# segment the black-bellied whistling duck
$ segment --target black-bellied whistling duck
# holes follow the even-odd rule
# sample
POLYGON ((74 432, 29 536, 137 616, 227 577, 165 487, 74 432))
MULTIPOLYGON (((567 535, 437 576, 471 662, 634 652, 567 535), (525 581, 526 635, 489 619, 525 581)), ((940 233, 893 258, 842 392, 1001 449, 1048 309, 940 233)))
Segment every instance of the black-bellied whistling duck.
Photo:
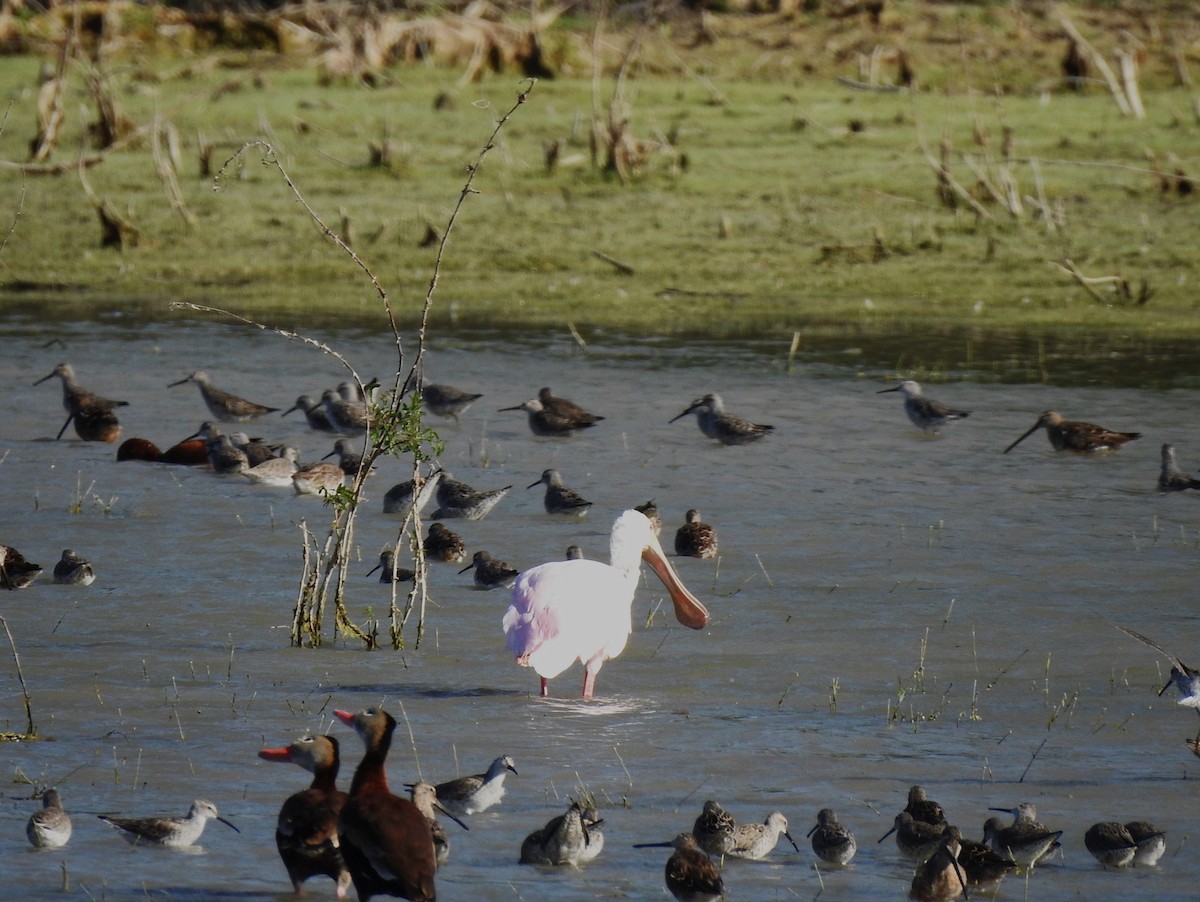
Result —
POLYGON ((396 724, 395 719, 381 709, 372 708, 355 714, 340 710, 333 712, 341 721, 354 729, 364 743, 366 751, 356 770, 348 797, 338 820, 338 833, 343 855, 361 902, 379 894, 391 895, 417 902, 433 902, 436 897, 434 878, 436 869, 435 852, 429 824, 416 805, 391 793, 386 776, 385 763, 396 724))
POLYGON ((279 853, 297 894, 302 893, 302 884, 311 877, 323 875, 335 880, 339 899, 345 896, 352 879, 339 848, 337 832, 338 817, 348 795, 335 786, 340 764, 338 740, 322 735, 299 738, 288 747, 261 749, 258 754, 263 760, 291 762, 313 773, 313 780, 309 788, 291 795, 280 809, 275 837, 279 853))

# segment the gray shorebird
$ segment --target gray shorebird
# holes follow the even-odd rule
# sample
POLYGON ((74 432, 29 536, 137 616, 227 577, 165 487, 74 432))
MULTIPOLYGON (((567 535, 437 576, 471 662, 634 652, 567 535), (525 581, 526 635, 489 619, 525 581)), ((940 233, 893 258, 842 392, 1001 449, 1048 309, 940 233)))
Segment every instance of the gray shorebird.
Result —
POLYGON ((280 409, 256 403, 237 396, 213 386, 207 373, 203 371, 195 371, 183 379, 170 384, 168 388, 192 382, 196 383, 206 405, 214 417, 224 422, 244 422, 280 409))
POLYGON ((1015 808, 994 808, 988 809, 1013 814, 1014 823, 1005 827, 999 818, 989 818, 984 825, 984 842, 990 844, 994 851, 1010 858, 1021 868, 1030 868, 1048 858, 1062 846, 1059 840, 1063 831, 1051 831, 1038 821, 1036 807, 1031 803, 1022 803, 1015 808))
POLYGON ((940 848, 944 840, 944 826, 930 824, 917 820, 907 811, 902 811, 895 816, 893 827, 886 832, 877 842, 881 843, 894 833, 897 847, 902 854, 917 862, 924 862, 940 848))
POLYGON ((973 890, 985 890, 998 886, 1005 876, 1017 870, 1017 865, 1011 859, 996 852, 989 845, 963 838, 957 826, 948 826, 944 828, 945 835, 951 837, 959 844, 958 861, 964 872, 968 889, 973 890))
POLYGON ((573 802, 565 813, 550 820, 544 827, 529 834, 522 843, 519 863, 558 866, 583 864, 596 858, 604 846, 604 837, 599 828, 603 822, 595 817, 594 811, 584 808, 577 802, 573 802))
POLYGON ((323 735, 308 735, 297 740, 287 747, 262 749, 257 756, 263 760, 296 764, 314 775, 309 788, 290 795, 279 811, 275 835, 277 849, 297 894, 302 893, 302 883, 315 876, 327 876, 335 881, 338 898, 344 897, 351 883, 351 877, 340 851, 337 830, 338 817, 346 799, 346 794, 335 787, 340 766, 339 745, 336 738, 323 735))
POLYGON ((654 498, 642 504, 635 506, 634 509, 643 514, 650 521, 653 533, 657 536, 661 534, 662 523, 654 498))
POLYGON ((365 434, 370 420, 370 409, 364 402, 345 398, 331 390, 325 390, 321 400, 322 410, 335 431, 347 435, 355 436, 365 434))
POLYGON ((486 516, 511 489, 511 485, 497 490, 477 490, 462 482, 455 480, 449 472, 442 471, 442 477, 436 489, 436 497, 439 506, 432 515, 433 520, 459 518, 479 520, 486 516))
POLYGON ((905 396, 904 409, 908 417, 913 424, 924 431, 937 432, 939 427, 949 422, 968 417, 971 412, 952 408, 935 400, 924 397, 920 384, 912 380, 905 380, 895 387, 878 391, 877 393, 900 392, 905 396))
MULTIPOLYGON (((1117 624, 1112 624, 1124 633, 1161 653, 1172 665, 1168 681, 1158 693, 1160 697, 1174 684, 1179 692, 1178 704, 1195 709, 1200 715, 1200 670, 1189 667, 1163 647, 1141 634, 1117 624)), ((1200 743, 1200 730, 1195 740, 1200 743)))
POLYGON ((1172 444, 1166 443, 1161 446, 1161 470, 1157 485, 1162 492, 1200 489, 1200 480, 1193 477, 1183 472, 1176 463, 1175 450, 1172 444))
POLYGON ((215 819, 240 833, 237 827, 220 815, 212 801, 197 800, 192 803, 188 815, 180 817, 119 818, 103 815, 97 816, 118 830, 124 838, 132 844, 160 845, 171 848, 183 848, 191 845, 199 839, 208 820, 215 819))
POLYGON ((95 580, 95 574, 90 562, 78 555, 71 549, 64 549, 61 559, 55 565, 53 572, 53 582, 57 584, 71 584, 87 586, 92 584, 95 580))
POLYGON ((421 384, 420 391, 422 402, 426 409, 438 416, 452 418, 456 424, 460 422, 459 418, 482 394, 466 392, 453 386, 442 384, 431 384, 421 384))
POLYGON ((466 548, 462 537, 438 521, 430 525, 427 536, 423 542, 423 549, 427 558, 444 563, 461 563, 465 558, 466 548))
POLYGON ((572 434, 582 429, 592 427, 605 417, 592 414, 570 401, 554 396, 549 388, 540 388, 538 398, 527 401, 519 405, 500 409, 500 412, 518 410, 527 411, 530 430, 537 436, 563 436, 572 434))
POLYGON ((198 430, 186 439, 200 438, 204 441, 206 457, 212 470, 219 475, 224 475, 241 473, 250 468, 249 459, 245 452, 235 446, 230 436, 225 435, 217 425, 210 421, 204 421, 198 430))
POLYGON ((46 789, 42 796, 42 806, 29 819, 26 826, 26 834, 29 841, 34 847, 46 849, 60 848, 68 842, 72 833, 72 824, 68 813, 64 810, 59 793, 54 789, 46 789))
POLYGON ((923 902, 949 902, 963 895, 967 888, 967 879, 965 873, 958 860, 961 844, 952 836, 945 836, 932 855, 918 865, 910 886, 910 898, 923 902))
POLYGON ((683 411, 667 422, 672 423, 691 413, 696 414, 699 427, 704 435, 725 445, 738 445, 747 444, 760 439, 774 430, 774 426, 757 424, 725 412, 722 397, 714 393, 710 393, 694 401, 683 411))
POLYGON ((528 486, 527 490, 545 484, 544 506, 547 513, 580 517, 585 516, 592 504, 572 489, 565 485, 558 470, 554 469, 546 469, 538 480, 528 486))
POLYGON ((280 456, 283 450, 283 446, 266 442, 259 438, 251 438, 244 432, 237 432, 230 435, 230 439, 234 446, 245 453, 251 469, 262 463, 280 456))
POLYGON ((718 550, 717 536, 714 528, 701 520, 699 510, 691 509, 686 512, 685 524, 676 531, 674 546, 677 555, 709 559, 716 557, 718 550))
POLYGON ((268 458, 260 463, 242 471, 242 475, 250 480, 263 485, 288 487, 293 485, 293 478, 298 469, 297 459, 299 451, 293 447, 286 447, 281 456, 268 458))
POLYGON ((297 494, 318 496, 334 493, 344 485, 345 475, 340 466, 326 462, 317 462, 297 470, 292 476, 292 485, 297 494))
POLYGON ((707 800, 703 805, 701 814, 694 821, 692 832, 700 848, 708 854, 720 858, 727 854, 732 845, 734 832, 736 825, 734 818, 716 800, 707 800))
POLYGON ((1137 844, 1134 860, 1134 866, 1155 866, 1166 850, 1165 833, 1147 821, 1131 821, 1125 823, 1125 827, 1137 844))
POLYGON ((378 563, 365 575, 370 576, 380 570, 379 582, 384 583, 413 581, 415 575, 414 571, 396 566, 394 550, 389 548, 381 552, 378 563))
POLYGON ((715 863, 699 846, 693 834, 685 832, 679 834, 670 842, 636 844, 634 848, 653 848, 664 847, 676 849, 667 862, 664 875, 667 889, 678 902, 715 902, 723 897, 725 891, 722 877, 715 863))
POLYGON ((437 801, 449 813, 457 817, 469 816, 483 812, 500 802, 505 793, 504 782, 508 772, 517 773, 513 759, 508 754, 494 759, 485 773, 453 779, 436 785, 435 790, 437 801))
MULTIPOLYGON (((383 503, 383 513, 407 517, 414 500, 414 481, 410 480, 396 484, 385 493, 383 503)), ((441 470, 437 470, 422 479, 420 489, 416 496, 416 508, 418 513, 424 510, 436 491, 443 475, 441 470)))
POLYGON ((63 394, 63 406, 69 415, 55 438, 60 439, 67 427, 74 421, 77 434, 82 440, 112 442, 120 435, 120 424, 114 412, 117 407, 128 406, 128 402, 106 399, 84 388, 77 382, 72 365, 60 362, 50 374, 36 381, 35 386, 55 376, 61 378, 63 394))
POLYGON ((466 831, 469 827, 461 820, 449 812, 438 802, 435 785, 424 781, 419 781, 409 786, 410 798, 425 817, 429 825, 434 847, 436 864, 440 867, 448 860, 450 849, 449 835, 437 818, 437 811, 441 811, 466 831))
POLYGON ((928 798, 927 793, 921 785, 912 785, 908 792, 905 810, 916 820, 937 826, 944 826, 947 822, 942 806, 934 800, 928 798))
POLYGON ((297 399, 295 404, 280 415, 285 416, 296 410, 303 412, 309 427, 318 431, 332 433, 338 431, 330 422, 325 412, 323 404, 313 400, 309 395, 301 395, 297 399))
POLYGON ((43 568, 39 565, 29 561, 16 549, 11 546, 0 545, 0 588, 11 590, 26 588, 43 572, 43 568))
POLYGON ((731 836, 730 845, 726 853, 730 857, 752 860, 762 860, 775 849, 781 836, 787 839, 795 850, 799 852, 799 848, 789 833, 786 817, 779 810, 770 814, 762 824, 740 824, 735 826, 731 836))
POLYGON ((520 572, 510 566, 507 562, 496 559, 487 551, 476 551, 473 556, 471 564, 459 571, 461 574, 473 569, 474 573, 473 579, 475 587, 479 589, 490 589, 511 586, 520 572))
POLYGON ((356 477, 363 464, 363 454, 361 448, 349 439, 342 438, 336 441, 333 450, 322 458, 323 461, 335 456, 338 458, 338 464, 346 475, 351 478, 356 477))
POLYGON ((831 808, 825 808, 818 811, 816 824, 808 833, 814 853, 823 861, 841 866, 848 864, 853 858, 857 850, 857 842, 852 832, 838 821, 836 813, 831 808))
POLYGON ((1045 428, 1050 442, 1056 451, 1069 451, 1079 453, 1090 453, 1108 450, 1115 450, 1125 443, 1140 438, 1142 433, 1134 432, 1115 432, 1087 422, 1065 420, 1057 411, 1044 411, 1032 427, 1007 447, 1003 453, 1007 453, 1038 429, 1045 428))
POLYGON ((1086 848, 1104 868, 1123 868, 1132 865, 1137 849, 1137 843, 1123 823, 1117 822, 1100 822, 1092 825, 1086 832, 1084 839, 1086 848))

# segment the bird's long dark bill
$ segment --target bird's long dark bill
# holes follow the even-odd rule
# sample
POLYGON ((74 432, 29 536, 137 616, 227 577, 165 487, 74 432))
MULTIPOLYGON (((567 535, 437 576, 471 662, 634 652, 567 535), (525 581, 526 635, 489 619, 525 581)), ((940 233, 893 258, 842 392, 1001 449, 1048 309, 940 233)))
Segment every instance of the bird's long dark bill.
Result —
POLYGON ((1174 674, 1172 674, 1170 678, 1160 691, 1157 693, 1160 698, 1170 687, 1175 680, 1174 674))
MULTIPOLYGON (((378 564, 367 573, 366 576, 369 576, 381 569, 382 563, 378 564)), ((459 572, 465 572, 464 570, 459 572)))
POLYGON ((644 843, 634 844, 633 848, 673 848, 673 842, 656 842, 654 843, 644 843))
POLYGON ((893 827, 886 832, 876 843, 881 843, 895 832, 898 826, 893 825, 893 827))
POLYGON ((701 603, 681 582, 670 563, 655 550, 647 547, 642 554, 643 560, 648 564, 665 586, 672 600, 677 620, 682 624, 692 629, 698 630, 706 627, 709 621, 709 613, 701 603))
POLYGON ((891 388, 877 391, 876 393, 881 393, 896 392, 900 391, 900 386, 898 386, 891 388))
POLYGON ((1007 454, 1010 451, 1025 439, 1035 432, 1041 425, 1040 421, 1030 429, 1007 447, 1003 453, 1007 454))
POLYGON ((230 822, 223 817, 219 816, 215 819, 223 823, 232 829, 236 832, 241 833, 240 829, 230 822))
POLYGON ((466 823, 449 811, 438 802, 435 799, 434 803, 434 807, 444 815, 458 824, 462 829, 470 831, 466 823))

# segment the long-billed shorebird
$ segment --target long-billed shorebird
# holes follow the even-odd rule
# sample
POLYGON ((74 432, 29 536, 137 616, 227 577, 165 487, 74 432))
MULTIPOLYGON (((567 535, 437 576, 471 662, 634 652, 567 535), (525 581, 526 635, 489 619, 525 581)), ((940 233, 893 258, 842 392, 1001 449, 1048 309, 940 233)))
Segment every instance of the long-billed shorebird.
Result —
POLYGON ((968 417, 971 412, 952 408, 938 401, 924 397, 920 384, 912 380, 905 380, 895 387, 878 391, 877 393, 900 392, 905 396, 904 409, 908 417, 913 424, 924 431, 937 432, 938 427, 952 421, 968 417))
POLYGON ((547 513, 580 517, 585 516, 593 503, 584 499, 579 493, 566 486, 558 470, 554 469, 546 469, 538 480, 526 487, 530 489, 545 484, 544 507, 547 513))
POLYGON ((1045 428, 1050 442, 1056 451, 1069 451, 1079 453, 1089 453, 1108 450, 1115 450, 1125 443, 1142 437, 1140 432, 1115 432, 1087 422, 1065 420, 1057 411, 1044 411, 1031 428, 1008 446, 1003 453, 1007 453, 1038 429, 1045 428))
POLYGON ((460 422, 459 417, 483 394, 467 392, 450 385, 429 383, 421 385, 420 392, 421 399, 425 408, 435 415, 454 419, 456 424, 460 422))
POLYGON ((42 796, 42 806, 29 819, 26 826, 26 834, 29 841, 35 848, 60 848, 68 842, 72 833, 72 824, 69 816, 63 807, 59 793, 54 789, 46 789, 42 796))
POLYGON ((544 827, 529 834, 522 843, 519 863, 556 866, 584 864, 598 856, 604 846, 604 837, 600 827, 603 822, 597 818, 593 810, 582 806, 577 802, 572 802, 566 813, 551 819, 544 827))
MULTIPOLYGON (((407 516, 414 503, 414 481, 410 480, 396 484, 385 493, 383 503, 383 513, 407 516)), ((421 512, 433 497, 443 477, 442 470, 437 470, 421 479, 420 488, 416 493, 415 502, 417 513, 421 512)))
MULTIPOLYGON (((1200 670, 1190 667, 1160 645, 1141 634, 1117 624, 1112 624, 1131 637, 1154 649, 1164 656, 1172 665, 1168 681, 1157 694, 1161 697, 1173 683, 1179 691, 1178 704, 1195 709, 1200 715, 1200 670)), ((1200 743, 1200 730, 1195 740, 1200 743)))
POLYGON ((16 549, 11 546, 0 545, 0 588, 11 590, 26 588, 43 572, 43 568, 39 565, 29 561, 16 549))
POLYGON ((734 818, 716 800, 705 800, 701 812, 694 821, 692 831, 700 848, 707 854, 721 858, 727 853, 732 844, 732 837, 736 824, 734 818))
POLYGON ((563 436, 572 434, 582 429, 592 427, 605 417, 590 413, 573 402, 554 396, 549 388, 543 387, 539 392, 538 398, 530 400, 516 406, 501 408, 500 412, 516 410, 524 410, 528 415, 529 428, 536 436, 563 436))
POLYGON ((321 400, 322 409, 335 431, 347 435, 361 435, 366 432, 370 421, 370 409, 367 404, 361 401, 346 398, 331 390, 326 390, 323 394, 321 400))
POLYGON ((1038 821, 1036 807, 1031 803, 1022 803, 1015 808, 991 808, 990 810, 1012 813, 1014 819, 1013 824, 1006 826, 998 818, 992 817, 985 822, 983 841, 991 845, 994 851, 1010 858, 1021 868, 1030 868, 1051 856, 1062 845, 1059 841, 1063 831, 1051 831, 1038 821))
POLYGON ((519 572, 505 561, 497 559, 487 551, 476 551, 473 556, 471 564, 459 571, 461 575, 469 570, 474 570, 473 581, 476 589, 489 589, 512 586, 519 572))
POLYGON ((825 808, 818 811, 816 824, 808 833, 814 853, 823 861, 841 866, 848 864, 853 858, 857 850, 857 842, 852 832, 839 822, 836 814, 833 809, 825 808))
POLYGON ((1134 860, 1134 866, 1155 866, 1166 850, 1165 832, 1146 821, 1131 821, 1125 823, 1125 827, 1137 844, 1134 860))
POLYGON ((1104 868, 1123 868, 1132 865, 1138 846, 1133 837, 1123 823, 1115 822, 1101 822, 1094 824, 1086 831, 1084 839, 1086 848, 1104 868))
POLYGON ((120 434, 120 424, 114 412, 117 407, 128 406, 128 402, 106 399, 82 387, 77 381, 72 365, 60 362, 50 374, 36 381, 35 386, 55 376, 61 378, 63 394, 63 406, 69 415, 55 438, 59 440, 67 428, 74 420, 77 436, 86 441, 114 442, 120 434))
POLYGON ((295 404, 280 415, 285 416, 296 410, 302 411, 310 428, 323 432, 337 432, 336 428, 330 422, 326 414, 322 403, 314 400, 309 395, 301 395, 297 399, 295 404))
POLYGON ((389 548, 384 550, 380 553, 379 562, 365 575, 370 576, 380 570, 379 582, 384 583, 413 581, 415 575, 414 571, 396 566, 394 549, 389 548))
POLYGON ((715 902, 723 897, 725 891, 722 877, 716 864, 700 847, 693 833, 684 832, 667 842, 635 844, 635 848, 655 848, 664 847, 676 849, 666 863, 664 876, 667 889, 678 902, 715 902))
POLYGON ((338 458, 338 464, 346 475, 351 478, 356 477, 362 466, 364 458, 361 447, 348 439, 343 438, 336 441, 333 450, 322 458, 323 461, 335 456, 338 458))
POLYGON ((461 563, 465 558, 466 547, 462 537, 438 521, 430 525, 427 536, 423 542, 423 549, 428 559, 446 563, 461 563))
POLYGON ((944 836, 939 845, 930 856, 919 864, 913 877, 910 888, 910 898, 923 902, 949 902, 963 895, 967 888, 967 878, 958 860, 960 844, 954 836, 944 836))
POLYGON ((728 849, 725 854, 731 857, 749 860, 762 860, 775 849, 781 836, 787 839, 795 850, 800 850, 788 830, 788 823, 782 812, 776 811, 768 815, 762 824, 736 824, 732 833, 728 849))
POLYGON ((505 794, 504 782, 508 772, 517 773, 513 759, 506 754, 493 760, 485 773, 457 778, 435 785, 435 793, 438 801, 446 811, 458 817, 469 816, 483 812, 499 803, 505 794))
POLYGON ((1158 483, 1159 489, 1164 492, 1192 489, 1200 489, 1200 480, 1182 471, 1177 464, 1175 454, 1175 449, 1172 444, 1166 443, 1161 446, 1161 468, 1158 483))
POLYGON ((449 472, 443 470, 441 479, 436 488, 436 497, 439 506, 432 515, 433 520, 459 518, 479 520, 486 516, 511 489, 511 485, 495 490, 477 490, 465 483, 455 480, 449 472))
POLYGON ((894 833, 897 847, 902 854, 917 862, 924 862, 941 847, 944 837, 944 825, 934 825, 914 819, 908 811, 902 811, 896 815, 893 826, 876 842, 881 843, 894 833))
POLYGON ((696 414, 699 427, 703 434, 726 445, 736 445, 747 444, 760 439, 774 430, 775 426, 757 424, 725 412, 722 398, 718 394, 710 393, 694 401, 684 410, 668 422, 672 423, 691 413, 696 414))
POLYGON ((53 572, 53 583, 60 584, 91 585, 96 579, 95 573, 91 563, 71 549, 64 549, 61 559, 56 563, 53 572))
POLYGON ((944 826, 947 822, 944 811, 941 805, 928 797, 924 788, 919 785, 914 785, 909 788, 905 809, 915 820, 938 826, 944 826))
POLYGON ((284 449, 281 445, 269 443, 259 438, 251 438, 244 432, 235 432, 230 435, 230 439, 234 446, 245 453, 251 468, 281 455, 284 449))
POLYGON ((948 826, 944 828, 946 835, 952 837, 959 845, 958 860, 965 874, 968 888, 984 890, 997 886, 1005 876, 1017 870, 1017 865, 1009 858, 998 853, 986 844, 963 838, 957 826, 948 826))
POLYGON ((208 820, 215 819, 240 833, 237 827, 219 815, 216 807, 211 801, 197 800, 192 803, 189 813, 182 817, 121 818, 102 815, 97 816, 118 830, 124 838, 132 844, 160 845, 171 848, 183 848, 191 845, 199 839, 208 820))
POLYGON ((167 386, 173 387, 191 382, 196 383, 206 405, 214 417, 224 422, 244 422, 269 413, 278 411, 279 408, 271 407, 253 402, 214 387, 207 373, 203 371, 195 371, 188 376, 167 386))
POLYGON ((685 523, 676 531, 674 545, 676 555, 710 559, 716 557, 718 550, 718 545, 716 531, 710 524, 704 523, 698 510, 691 509, 686 512, 685 523))
POLYGON ((235 446, 230 436, 225 435, 217 425, 211 421, 204 421, 196 432, 184 441, 199 437, 204 443, 207 460, 213 471, 219 475, 224 475, 241 473, 250 468, 249 459, 245 452, 235 446))
POLYGON ((293 478, 299 468, 297 463, 298 451, 295 447, 286 447, 280 456, 268 458, 260 463, 242 471, 242 475, 250 480, 263 485, 288 487, 294 485, 293 478))
POLYGON ((419 781, 409 786, 411 800, 425 817, 429 825, 434 847, 436 864, 440 867, 448 860, 450 849, 449 835, 442 824, 436 819, 439 810, 465 830, 469 830, 468 826, 461 820, 446 810, 438 801, 435 786, 425 781, 419 781))

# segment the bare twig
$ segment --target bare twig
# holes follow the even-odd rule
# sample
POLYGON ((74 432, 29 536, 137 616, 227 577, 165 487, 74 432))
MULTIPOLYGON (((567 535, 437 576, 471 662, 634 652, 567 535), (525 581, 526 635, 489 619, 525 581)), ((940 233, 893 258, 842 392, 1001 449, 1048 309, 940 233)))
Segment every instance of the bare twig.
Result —
POLYGON ((23 699, 27 720, 27 729, 26 736, 30 738, 36 737, 37 733, 32 714, 31 699, 24 676, 20 660, 12 634, 5 618, 0 614, 0 623, 3 627, 9 642, 17 672, 18 678, 22 689, 23 699))

